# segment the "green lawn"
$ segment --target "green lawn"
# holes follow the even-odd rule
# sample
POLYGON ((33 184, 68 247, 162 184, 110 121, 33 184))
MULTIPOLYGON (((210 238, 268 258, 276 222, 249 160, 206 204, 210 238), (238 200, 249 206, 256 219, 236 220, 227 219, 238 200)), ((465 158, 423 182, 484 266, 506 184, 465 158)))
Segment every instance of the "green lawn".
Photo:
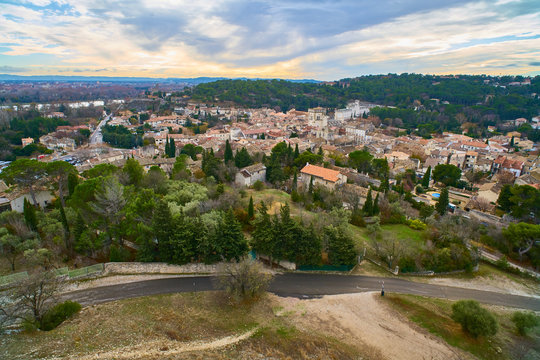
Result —
POLYGON ((470 353, 481 359, 529 359, 537 359, 540 354, 540 327, 536 327, 528 337, 518 336, 511 320, 512 311, 490 308, 491 312, 495 315, 499 324, 499 332, 491 338, 480 337, 476 340, 462 331, 461 326, 450 318, 453 301, 423 297, 419 296, 390 294, 382 299, 412 321, 431 333, 444 339, 447 343, 470 353))

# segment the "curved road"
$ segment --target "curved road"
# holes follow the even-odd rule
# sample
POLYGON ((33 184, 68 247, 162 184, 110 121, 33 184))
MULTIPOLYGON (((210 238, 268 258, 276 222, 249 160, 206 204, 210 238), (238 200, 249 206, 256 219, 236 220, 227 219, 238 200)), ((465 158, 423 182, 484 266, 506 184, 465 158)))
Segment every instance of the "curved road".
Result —
MULTIPOLYGON (((311 298, 337 294, 366 292, 371 291, 380 291, 384 280, 385 293, 398 293, 418 295, 456 300, 461 299, 473 299, 483 303, 540 311, 540 298, 512 295, 486 291, 413 282, 402 279, 324 274, 286 273, 281 275, 277 275, 271 283, 269 291, 279 296, 286 296, 302 298, 311 298)), ((71 292, 65 295, 65 298, 77 301, 84 305, 90 305, 127 298, 181 292, 208 291, 213 290, 212 276, 179 277, 151 280, 106 286, 71 292)))

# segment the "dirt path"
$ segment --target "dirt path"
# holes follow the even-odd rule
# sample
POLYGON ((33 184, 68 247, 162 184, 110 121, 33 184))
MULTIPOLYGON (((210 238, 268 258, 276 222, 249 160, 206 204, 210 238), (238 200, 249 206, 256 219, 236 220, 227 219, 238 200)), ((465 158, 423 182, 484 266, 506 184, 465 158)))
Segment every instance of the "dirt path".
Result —
MULTIPOLYGON (((113 360, 128 359, 159 359, 184 353, 197 351, 214 350, 238 343, 252 336, 258 330, 256 328, 237 336, 233 335, 214 340, 209 342, 197 341, 184 343, 180 343, 176 341, 168 340, 161 340, 142 343, 136 345, 105 352, 100 352, 76 358, 79 360, 105 360, 109 359, 113 360)), ((65 358, 56 358, 55 360, 67 359, 65 358)))
POLYGON ((346 342, 369 349, 374 359, 391 359, 410 360, 427 359, 432 360, 467 359, 467 355, 451 347, 442 341, 418 329, 386 305, 377 300, 378 293, 363 293, 327 296, 320 299, 304 300, 293 298, 278 298, 283 308, 282 315, 293 316, 299 327, 325 333, 346 342))

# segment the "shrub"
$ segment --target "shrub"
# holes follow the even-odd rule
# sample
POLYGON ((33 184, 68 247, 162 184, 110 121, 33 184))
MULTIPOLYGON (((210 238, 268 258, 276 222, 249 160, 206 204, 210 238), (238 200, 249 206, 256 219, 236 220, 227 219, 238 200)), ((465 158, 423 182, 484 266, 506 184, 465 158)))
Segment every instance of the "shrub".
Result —
POLYGON ((112 262, 122 262, 129 261, 130 259, 130 252, 126 248, 118 246, 111 246, 110 250, 110 254, 109 254, 111 263, 112 262))
POLYGON ((494 316, 487 310, 481 307, 478 302, 471 300, 461 300, 452 305, 452 319, 460 324, 463 330, 469 333, 475 338, 479 336, 491 336, 496 334, 498 329, 498 325, 494 316))
POLYGON ((416 189, 416 194, 421 194, 425 192, 424 187, 423 189, 422 185, 417 185, 415 191, 416 189))
POLYGON ((237 263, 232 263, 224 265, 220 270, 221 275, 218 277, 217 282, 218 287, 224 290, 234 302, 241 302, 256 299, 265 292, 272 278, 272 275, 264 272, 262 264, 256 261, 247 258, 237 263))
POLYGON ((400 259, 398 263, 399 269, 402 273, 416 272, 418 270, 417 268, 415 259, 410 256, 405 256, 400 259))
POLYGON ((408 220, 408 226, 413 229, 416 230, 425 230, 427 226, 425 223, 418 219, 408 220))
POLYGON ((529 329, 531 329, 539 325, 540 323, 538 316, 531 312, 527 313, 516 311, 512 317, 512 322, 515 324, 517 332, 521 335, 526 335, 529 329))
POLYGON ((81 310, 82 306, 78 303, 69 300, 62 303, 58 304, 52 308, 46 313, 41 322, 40 329, 45 331, 49 331, 55 328, 59 325, 64 321, 68 319, 81 310))
POLYGON ((258 180, 252 185, 252 186, 254 190, 259 191, 263 190, 264 188, 264 183, 262 181, 258 180))
POLYGON ((302 196, 295 190, 294 189, 291 193, 291 201, 296 203, 301 201, 302 200, 302 196))

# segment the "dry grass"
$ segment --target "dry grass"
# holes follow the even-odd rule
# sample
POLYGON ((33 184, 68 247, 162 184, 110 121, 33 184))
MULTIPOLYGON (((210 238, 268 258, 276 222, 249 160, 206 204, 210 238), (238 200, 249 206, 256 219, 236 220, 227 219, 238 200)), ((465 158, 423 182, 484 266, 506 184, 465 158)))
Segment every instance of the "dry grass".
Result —
POLYGON ((277 317, 272 310, 274 300, 266 297, 256 304, 229 307, 215 292, 205 293, 190 293, 155 296, 123 300, 85 308, 74 318, 53 331, 5 336, 0 342, 0 358, 11 359, 22 359, 115 358, 114 354, 129 352, 128 358, 160 359, 205 358, 216 359, 269 357, 280 358, 313 358, 348 359, 357 358, 358 352, 352 347, 316 333, 310 334, 297 330, 287 319, 277 317), (248 331, 256 331, 250 338, 248 331), (246 334, 247 340, 241 337, 246 334))

